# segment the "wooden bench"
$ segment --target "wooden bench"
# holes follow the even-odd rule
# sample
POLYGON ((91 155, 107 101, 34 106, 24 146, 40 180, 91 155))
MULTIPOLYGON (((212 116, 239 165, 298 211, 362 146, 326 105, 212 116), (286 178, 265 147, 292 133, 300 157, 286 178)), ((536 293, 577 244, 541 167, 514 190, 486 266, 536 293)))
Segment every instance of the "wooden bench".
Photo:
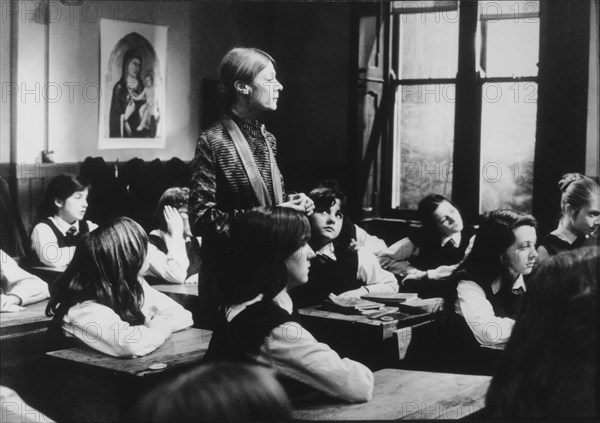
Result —
POLYGON ((303 399, 294 404, 294 418, 301 420, 332 420, 336 421, 353 420, 369 421, 374 420, 396 420, 411 419, 428 420, 465 418, 483 409, 485 404, 485 396, 491 380, 490 376, 479 376, 391 369, 383 369, 375 372, 375 386, 372 400, 365 403, 352 404, 344 403, 319 395, 303 399))

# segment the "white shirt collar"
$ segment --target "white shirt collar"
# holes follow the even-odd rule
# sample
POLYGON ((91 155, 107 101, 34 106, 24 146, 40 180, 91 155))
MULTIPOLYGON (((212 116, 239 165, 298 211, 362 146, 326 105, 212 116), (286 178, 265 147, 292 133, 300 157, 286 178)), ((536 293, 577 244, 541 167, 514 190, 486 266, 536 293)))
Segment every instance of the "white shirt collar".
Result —
POLYGON ((523 292, 526 292, 526 284, 525 286, 523 275, 519 275, 519 276, 515 282, 513 283, 512 290, 514 292, 518 290, 520 288, 522 288, 523 292))
POLYGON ((332 241, 321 248, 316 254, 321 254, 330 258, 335 261, 337 260, 335 253, 335 248, 332 241))
MULTIPOLYGON (((258 296, 253 299, 237 305, 227 307, 226 312, 226 318, 228 322, 231 322, 237 315, 243 311, 249 306, 262 300, 263 298, 263 294, 259 294, 258 296)), ((272 301, 277 305, 286 311, 291 315, 293 311, 293 304, 291 298, 286 290, 284 288, 278 295, 274 297, 272 301)))
POLYGON ((247 307, 253 304, 262 300, 263 298, 263 294, 259 294, 258 296, 253 299, 237 305, 230 306, 226 308, 226 318, 229 323, 240 313, 247 307))
POLYGON ((577 236, 570 231, 563 225, 562 221, 561 221, 558 226, 551 234, 556 236, 558 238, 570 244, 573 244, 577 238, 577 236))
POLYGON ((461 232, 456 232, 451 235, 446 237, 442 240, 440 245, 443 247, 444 246, 449 242, 453 242, 452 243, 454 247, 458 247, 460 245, 461 239, 461 232))
MULTIPOLYGON (((524 282, 524 279, 522 274, 520 274, 513 284, 511 290, 514 292, 520 288, 522 288, 524 293, 525 291, 526 293, 526 286, 524 282)), ((499 277, 493 281, 491 286, 492 290, 492 291, 495 295, 499 290, 502 282, 502 277, 499 277)))
POLYGON ((293 302, 286 289, 283 289, 278 295, 273 298, 273 302, 280 307, 286 311, 290 314, 292 314, 293 310, 293 302))
POLYGON ((74 227, 79 233, 79 221, 75 221, 75 223, 71 224, 67 222, 63 219, 57 215, 51 217, 50 218, 62 234, 65 235, 69 229, 69 228, 74 227))

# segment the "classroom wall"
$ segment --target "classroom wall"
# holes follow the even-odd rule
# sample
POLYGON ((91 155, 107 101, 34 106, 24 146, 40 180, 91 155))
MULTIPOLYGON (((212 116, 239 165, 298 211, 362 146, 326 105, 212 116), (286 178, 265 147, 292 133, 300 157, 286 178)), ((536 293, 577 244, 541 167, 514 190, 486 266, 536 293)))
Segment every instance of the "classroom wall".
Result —
MULTIPOLYGON (((39 5, 44 2, 27 1, 18 3, 18 25, 11 35, 16 42, 16 81, 28 89, 39 86, 35 94, 28 94, 17 105, 15 155, 12 161, 30 163, 41 161, 41 150, 54 150, 56 162, 80 162, 87 156, 102 156, 108 161, 124 161, 134 157, 146 159, 178 157, 191 161, 199 131, 208 124, 200 121, 205 108, 217 107, 216 101, 202 96, 202 80, 218 78, 217 70, 220 59, 229 48, 240 45, 261 47, 275 57, 284 88, 279 111, 262 117, 280 142, 280 160, 287 162, 320 162, 346 164, 348 142, 348 73, 350 30, 350 4, 302 4, 133 1, 119 2, 111 1, 83 2, 78 5, 51 2, 47 12, 39 5), (167 101, 167 144, 165 150, 98 150, 98 83, 100 76, 100 41, 99 22, 103 18, 168 26, 167 101)), ((3 152, 1 160, 6 163, 10 158, 3 152)), ((2 58, 7 56, 3 47, 2 58)))
MULTIPOLYGON (((199 89, 191 67, 192 60, 190 31, 191 21, 191 2, 141 2, 137 1, 121 2, 106 1, 102 2, 85 2, 80 6, 71 7, 63 5, 59 8, 58 17, 50 22, 49 41, 49 82, 65 88, 75 83, 74 98, 68 98, 68 89, 64 89, 59 101, 50 104, 48 136, 49 149, 54 150, 56 160, 62 162, 81 161, 88 156, 101 156, 108 161, 124 161, 134 157, 146 159, 168 159, 176 155, 186 161, 192 158, 195 141, 198 134, 199 89), (100 79, 100 22, 102 18, 168 26, 168 33, 166 95, 166 149, 128 150, 97 150, 99 106, 98 83, 100 79)), ((19 160, 31 161, 36 151, 32 151, 19 160)))

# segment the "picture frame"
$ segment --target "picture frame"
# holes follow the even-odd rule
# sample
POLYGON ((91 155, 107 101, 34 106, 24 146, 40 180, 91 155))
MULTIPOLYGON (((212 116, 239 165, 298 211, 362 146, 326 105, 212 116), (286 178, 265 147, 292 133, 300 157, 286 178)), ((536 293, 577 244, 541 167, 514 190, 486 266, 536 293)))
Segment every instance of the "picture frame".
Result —
POLYGON ((100 19, 100 90, 98 140, 98 149, 164 149, 166 145, 166 95, 167 27, 165 26, 100 19))

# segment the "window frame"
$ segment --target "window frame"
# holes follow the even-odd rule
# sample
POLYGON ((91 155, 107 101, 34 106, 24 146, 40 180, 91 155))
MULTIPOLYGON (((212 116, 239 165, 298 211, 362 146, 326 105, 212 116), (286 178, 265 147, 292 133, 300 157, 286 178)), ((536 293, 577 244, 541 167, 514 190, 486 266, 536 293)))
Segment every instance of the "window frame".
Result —
MULTIPOLYGON (((454 172, 452 182, 452 201, 460 210, 465 219, 474 222, 479 220, 480 195, 481 154, 482 93, 484 84, 495 83, 511 83, 534 82, 539 87, 539 74, 534 76, 487 77, 481 75, 482 63, 476 62, 485 60, 486 32, 485 23, 482 23, 480 52, 475 50, 479 22, 486 20, 479 17, 479 1, 460 1, 458 8, 459 17, 458 46, 458 70, 455 78, 439 78, 405 79, 398 78, 400 62, 399 53, 401 14, 390 8, 389 29, 387 42, 390 59, 383 75, 389 75, 388 88, 395 99, 398 88, 409 85, 429 85, 454 84, 456 88, 456 95, 454 129, 454 146, 452 162, 454 172)), ((380 193, 376 207, 383 218, 418 219, 417 210, 392 208, 393 189, 394 149, 395 102, 390 102, 385 131, 390 137, 382 137, 382 157, 379 175, 380 193)), ((531 12, 506 16, 494 16, 494 20, 531 18, 531 12)), ((541 20, 539 10, 534 18, 541 20)), ((426 13, 433 10, 422 10, 426 13)), ((421 13, 419 10, 410 13, 421 13)))

